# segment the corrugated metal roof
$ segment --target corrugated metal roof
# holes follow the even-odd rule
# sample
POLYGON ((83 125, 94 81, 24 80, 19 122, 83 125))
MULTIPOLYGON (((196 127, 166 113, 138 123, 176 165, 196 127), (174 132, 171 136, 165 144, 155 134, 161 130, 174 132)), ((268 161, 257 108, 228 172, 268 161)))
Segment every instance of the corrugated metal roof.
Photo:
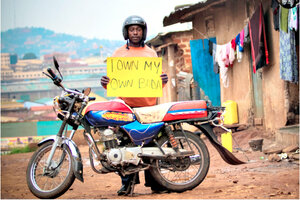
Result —
POLYGON ((150 44, 154 46, 159 46, 163 44, 164 44, 164 43, 163 39, 169 37, 173 36, 171 35, 176 33, 187 32, 192 31, 192 29, 186 29, 188 30, 172 31, 173 32, 160 33, 155 37, 150 40, 146 42, 146 44, 150 44))
POLYGON ((185 6, 181 8, 179 8, 173 12, 168 16, 165 16, 163 20, 163 26, 168 26, 173 24, 180 23, 188 22, 193 20, 194 15, 207 9, 208 8, 221 3, 225 2, 227 0, 208 0, 205 2, 199 2, 199 3, 188 6, 185 6))

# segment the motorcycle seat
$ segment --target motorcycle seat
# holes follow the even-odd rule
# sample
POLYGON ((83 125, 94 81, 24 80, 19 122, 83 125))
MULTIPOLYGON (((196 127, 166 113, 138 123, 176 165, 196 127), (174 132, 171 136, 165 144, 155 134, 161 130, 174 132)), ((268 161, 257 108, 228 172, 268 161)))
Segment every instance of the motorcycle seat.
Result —
POLYGON ((168 103, 165 103, 153 106, 141 107, 133 108, 133 111, 135 115, 140 123, 149 123, 162 122, 163 118, 164 118, 168 111, 174 104, 179 103, 177 102, 172 102, 168 103))
POLYGON ((150 123, 166 121, 197 118, 202 118, 207 117, 207 105, 205 100, 195 100, 193 101, 183 101, 166 103, 158 105, 152 106, 147 107, 133 108, 133 111, 137 118, 140 123, 150 123))

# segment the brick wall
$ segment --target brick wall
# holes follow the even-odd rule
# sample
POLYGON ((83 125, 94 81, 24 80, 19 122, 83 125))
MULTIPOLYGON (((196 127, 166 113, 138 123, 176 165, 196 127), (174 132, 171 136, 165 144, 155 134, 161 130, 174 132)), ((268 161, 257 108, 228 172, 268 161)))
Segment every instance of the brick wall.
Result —
POLYGON ((181 71, 185 72, 192 73, 192 66, 190 48, 190 41, 192 38, 193 37, 192 32, 188 31, 184 32, 181 32, 175 33, 171 36, 172 42, 177 44, 177 49, 175 49, 175 56, 176 60, 175 61, 176 73, 178 73, 181 71))

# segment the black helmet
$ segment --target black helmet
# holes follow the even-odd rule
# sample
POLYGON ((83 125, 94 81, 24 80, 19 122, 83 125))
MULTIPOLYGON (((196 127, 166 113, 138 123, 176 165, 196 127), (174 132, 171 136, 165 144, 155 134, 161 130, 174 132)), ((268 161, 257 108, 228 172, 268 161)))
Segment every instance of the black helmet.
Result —
POLYGON ((125 40, 127 40, 129 39, 128 34, 128 27, 131 25, 138 25, 142 27, 143 31, 142 42, 146 40, 147 30, 147 25, 144 19, 139 16, 134 15, 127 17, 123 24, 122 30, 123 34, 125 40))

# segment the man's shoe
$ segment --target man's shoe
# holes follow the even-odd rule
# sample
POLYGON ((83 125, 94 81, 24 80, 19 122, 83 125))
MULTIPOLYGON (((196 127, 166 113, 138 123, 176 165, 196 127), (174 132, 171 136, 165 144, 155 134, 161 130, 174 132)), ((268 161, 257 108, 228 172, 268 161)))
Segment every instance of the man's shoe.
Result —
POLYGON ((125 195, 127 189, 125 185, 122 185, 120 189, 120 190, 117 191, 118 196, 125 195))
POLYGON ((117 191, 118 196, 127 195, 130 193, 131 189, 131 184, 127 184, 129 185, 122 185, 122 186, 119 191, 117 191))

